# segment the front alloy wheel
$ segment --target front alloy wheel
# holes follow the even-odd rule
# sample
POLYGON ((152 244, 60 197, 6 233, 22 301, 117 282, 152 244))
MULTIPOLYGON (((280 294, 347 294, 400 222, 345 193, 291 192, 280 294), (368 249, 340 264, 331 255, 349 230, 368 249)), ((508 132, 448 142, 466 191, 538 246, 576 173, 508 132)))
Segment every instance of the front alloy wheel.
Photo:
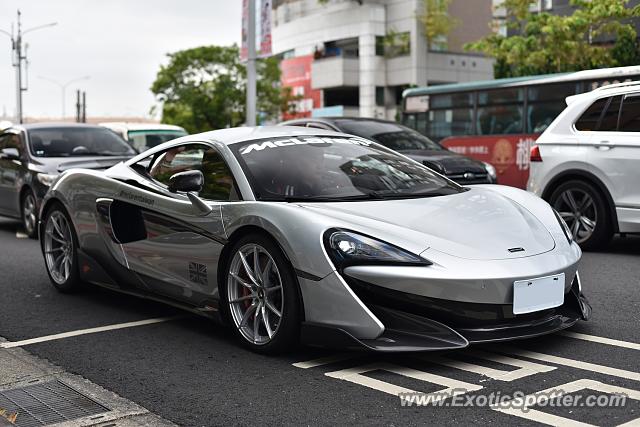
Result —
POLYGON ((297 339, 299 331, 299 315, 297 283, 291 267, 279 248, 269 239, 260 235, 246 236, 235 244, 227 269, 226 282, 222 292, 228 314, 235 332, 246 346, 255 351, 266 353, 278 352, 288 347, 297 339))

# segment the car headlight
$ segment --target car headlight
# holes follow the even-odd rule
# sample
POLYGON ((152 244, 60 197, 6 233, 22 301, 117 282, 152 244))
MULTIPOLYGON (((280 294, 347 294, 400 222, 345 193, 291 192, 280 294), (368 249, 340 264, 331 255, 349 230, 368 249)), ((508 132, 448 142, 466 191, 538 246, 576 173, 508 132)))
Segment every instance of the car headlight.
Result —
POLYGON ((497 178, 497 174, 496 170, 494 166, 486 162, 482 162, 487 173, 494 182, 496 182, 497 178))
POLYGON ((400 248, 382 241, 350 231, 332 229, 325 233, 324 240, 327 251, 331 259, 338 268, 342 268, 350 265, 359 264, 378 264, 411 265, 430 265, 430 262, 418 256, 400 248))
POLYGON ((554 213, 558 221, 562 228, 567 239, 569 243, 573 243, 573 235, 570 229, 565 221, 558 212, 554 209, 554 213))
POLYGON ((48 187, 53 183, 58 176, 57 174, 38 173, 37 176, 38 181, 42 184, 48 187))

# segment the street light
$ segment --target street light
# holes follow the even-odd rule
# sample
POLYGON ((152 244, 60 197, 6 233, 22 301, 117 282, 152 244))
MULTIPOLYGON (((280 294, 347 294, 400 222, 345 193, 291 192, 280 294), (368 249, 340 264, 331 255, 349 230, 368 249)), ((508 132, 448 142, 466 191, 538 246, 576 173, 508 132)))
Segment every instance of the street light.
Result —
POLYGON ((13 29, 10 33, 4 30, 0 30, 0 33, 7 35, 11 39, 12 45, 12 49, 14 56, 13 61, 13 65, 16 69, 16 118, 18 123, 23 123, 22 92, 27 90, 27 88, 22 86, 22 64, 24 60, 28 65, 26 51, 23 55, 23 47, 22 38, 24 34, 57 25, 57 22, 36 26, 23 31, 22 32, 20 17, 21 19, 21 13, 19 9, 17 12, 17 34, 14 38, 13 29))
POLYGON ((90 76, 86 75, 88 76, 84 76, 72 79, 64 83, 60 83, 60 82, 54 79, 49 78, 42 76, 38 76, 38 78, 47 81, 56 85, 61 88, 62 98, 62 119, 64 120, 66 116, 65 104, 66 96, 66 88, 71 84, 76 82, 90 79, 90 76))

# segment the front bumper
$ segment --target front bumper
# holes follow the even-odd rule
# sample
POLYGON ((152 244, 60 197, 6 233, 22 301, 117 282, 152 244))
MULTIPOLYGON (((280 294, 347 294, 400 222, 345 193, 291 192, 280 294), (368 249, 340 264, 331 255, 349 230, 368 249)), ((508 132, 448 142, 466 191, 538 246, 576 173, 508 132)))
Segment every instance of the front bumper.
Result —
POLYGON ((378 337, 371 339, 358 338, 344 328, 311 321, 303 324, 302 341, 310 345, 389 352, 431 351, 464 348, 471 344, 528 338, 551 333, 570 327, 579 320, 587 320, 591 313, 591 306, 581 291, 579 275, 575 275, 562 306, 524 315, 514 315, 510 304, 490 304, 464 303, 417 296, 349 279, 349 286, 357 296, 384 326, 384 332, 378 337))

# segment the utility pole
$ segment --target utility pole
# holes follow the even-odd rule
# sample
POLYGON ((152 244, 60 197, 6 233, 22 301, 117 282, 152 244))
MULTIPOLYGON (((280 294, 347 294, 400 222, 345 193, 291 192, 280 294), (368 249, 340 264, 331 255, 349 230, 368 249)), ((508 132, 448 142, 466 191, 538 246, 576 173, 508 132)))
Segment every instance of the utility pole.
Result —
POLYGON ((64 120, 66 116, 66 90, 69 85, 76 82, 90 79, 90 76, 84 76, 72 79, 64 83, 60 83, 59 81, 42 76, 37 77, 41 79, 49 82, 54 84, 60 88, 61 92, 62 98, 61 97, 62 103, 61 118, 64 120))
POLYGON ((11 38, 13 58, 12 64, 16 69, 16 121, 19 123, 23 123, 23 113, 22 92, 26 91, 28 88, 23 86, 23 80, 22 76, 23 68, 23 63, 27 66, 28 62, 26 52, 26 46, 23 50, 23 36, 30 32, 57 25, 55 22, 30 28, 23 32, 21 25, 21 13, 19 9, 17 12, 17 34, 14 35, 13 26, 11 32, 0 30, 0 33, 6 34, 11 38))
POLYGON ((256 79, 256 4, 255 0, 248 0, 248 15, 247 38, 247 77, 246 100, 246 124, 249 126, 256 126, 256 104, 257 100, 256 79))

